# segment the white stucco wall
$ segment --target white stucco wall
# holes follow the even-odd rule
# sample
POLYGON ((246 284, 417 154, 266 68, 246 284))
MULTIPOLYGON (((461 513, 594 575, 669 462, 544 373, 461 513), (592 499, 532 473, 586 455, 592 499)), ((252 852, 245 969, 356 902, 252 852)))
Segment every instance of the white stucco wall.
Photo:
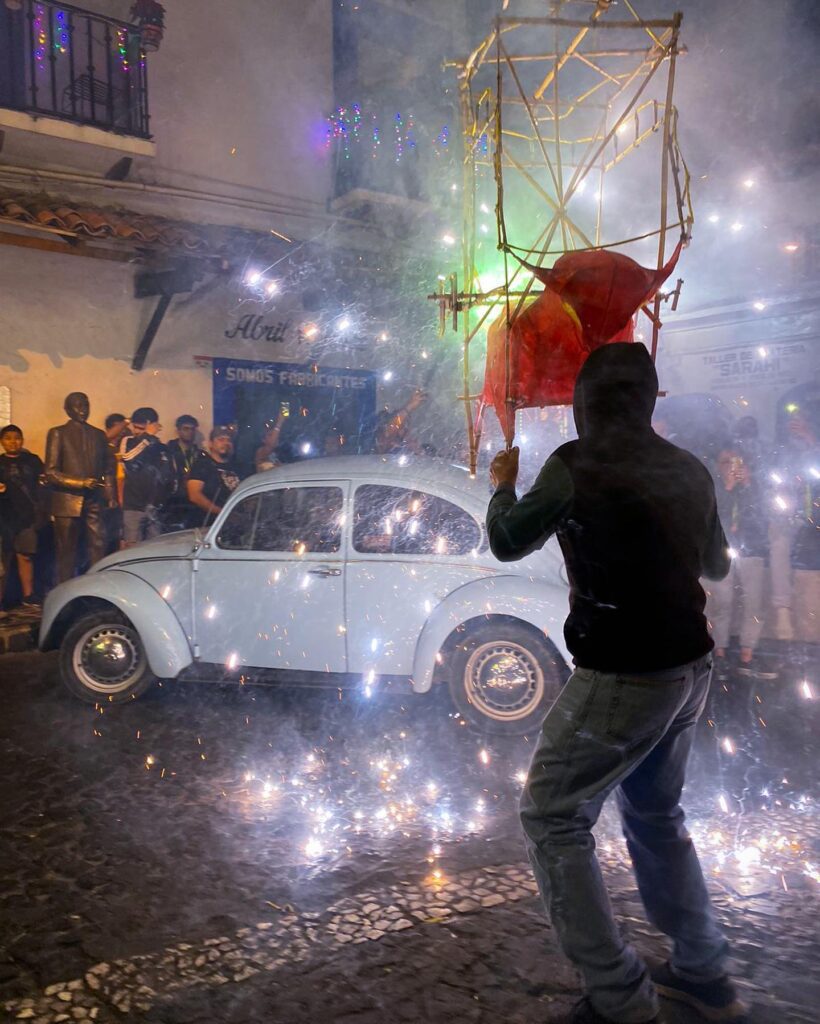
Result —
POLYGON ((136 300, 133 296, 134 268, 129 265, 6 247, 0 249, 0 386, 7 385, 11 392, 11 418, 23 428, 29 447, 41 453, 48 427, 64 420, 62 405, 66 393, 76 390, 86 391, 92 401, 92 421, 100 426, 108 413, 115 411, 129 415, 138 405, 156 406, 165 427, 164 437, 172 437, 174 419, 183 412, 195 414, 206 430, 212 423, 211 367, 197 365, 194 356, 221 356, 255 360, 308 362, 316 359, 325 365, 367 368, 372 353, 361 351, 353 361, 338 352, 316 350, 300 337, 299 326, 310 319, 293 297, 285 296, 262 307, 247 299, 247 293, 226 283, 190 303, 184 295, 170 307, 141 372, 131 371, 131 362, 140 337, 158 301, 154 298, 136 300), (229 335, 246 316, 261 316, 255 340, 229 335))
MULTIPOLYGON (((0 162, 27 169, 92 176, 92 190, 76 181, 43 179, 37 184, 53 194, 181 219, 278 231, 296 239, 314 236, 327 223, 326 206, 330 191, 330 155, 324 144, 325 118, 333 107, 333 41, 331 0, 174 0, 166 4, 165 33, 160 49, 147 55, 148 98, 154 155, 135 155, 133 147, 106 148, 105 139, 115 142, 120 136, 46 117, 35 120, 23 114, 4 124, 6 136, 0 162), (100 177, 125 152, 135 159, 126 183, 104 182, 100 177), (186 189, 188 197, 159 190, 186 189)), ((131 0, 85 0, 85 9, 130 21, 131 0)), ((14 177, 13 183, 30 189, 34 184, 14 177)))

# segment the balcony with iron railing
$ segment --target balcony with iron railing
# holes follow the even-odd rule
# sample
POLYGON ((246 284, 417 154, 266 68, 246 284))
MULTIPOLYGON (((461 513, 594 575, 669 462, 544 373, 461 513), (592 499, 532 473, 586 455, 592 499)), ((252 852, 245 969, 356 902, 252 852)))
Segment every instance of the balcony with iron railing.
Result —
POLYGON ((48 0, 0 0, 0 107, 39 118, 49 118, 141 139, 150 139, 147 70, 143 39, 144 28, 69 5, 48 0))

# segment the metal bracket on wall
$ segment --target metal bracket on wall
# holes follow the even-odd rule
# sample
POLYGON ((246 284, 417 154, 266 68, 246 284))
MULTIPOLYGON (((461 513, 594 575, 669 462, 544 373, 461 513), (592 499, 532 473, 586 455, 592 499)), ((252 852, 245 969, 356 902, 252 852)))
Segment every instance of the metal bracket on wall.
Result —
POLYGON ((196 278, 196 273, 190 266, 186 265, 169 270, 145 272, 137 276, 135 283, 135 298, 159 296, 159 301, 143 334, 132 361, 132 369, 139 372, 143 368, 149 351, 172 300, 175 295, 192 291, 196 278))

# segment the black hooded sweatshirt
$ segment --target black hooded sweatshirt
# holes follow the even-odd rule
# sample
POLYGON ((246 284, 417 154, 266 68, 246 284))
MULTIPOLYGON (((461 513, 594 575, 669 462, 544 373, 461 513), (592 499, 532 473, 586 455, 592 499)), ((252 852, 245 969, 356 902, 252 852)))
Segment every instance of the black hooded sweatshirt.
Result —
POLYGON ((723 579, 730 568, 728 546, 717 512, 714 484, 706 467, 696 457, 659 437, 650 426, 658 388, 657 374, 647 351, 641 344, 614 343, 593 351, 579 374, 574 391, 574 412, 579 438, 561 446, 550 456, 528 494, 518 501, 513 486, 501 485, 492 498, 486 519, 491 552, 502 561, 516 560, 539 548, 556 532, 565 559, 570 586, 570 613, 564 627, 565 640, 577 666, 609 672, 651 672, 680 666, 707 654, 713 647, 704 614, 705 595, 698 578, 723 579))

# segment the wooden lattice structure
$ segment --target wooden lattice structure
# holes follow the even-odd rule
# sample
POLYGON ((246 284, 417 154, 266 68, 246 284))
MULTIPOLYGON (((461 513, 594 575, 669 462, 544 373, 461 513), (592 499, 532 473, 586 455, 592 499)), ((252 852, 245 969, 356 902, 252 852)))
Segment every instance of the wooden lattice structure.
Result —
MULTIPOLYGON (((643 19, 629 0, 557 0, 545 3, 545 16, 515 16, 508 0, 488 35, 465 60, 450 62, 458 74, 463 145, 462 275, 451 274, 430 298, 439 303, 441 333, 449 324, 463 335, 463 391, 471 455, 471 470, 475 472, 481 428, 481 405, 474 389, 471 346, 490 321, 503 313, 509 326, 532 292, 533 281, 524 264, 550 267, 561 254, 572 250, 617 247, 621 252, 657 240, 657 267, 662 267, 681 237, 688 239, 693 221, 688 174, 677 140, 678 115, 673 100, 682 14, 666 19, 643 19), (635 184, 644 213, 652 222, 625 232, 606 197, 609 176, 640 150, 635 184), (481 184, 494 190, 499 284, 488 287, 480 263, 492 241, 479 233, 479 196, 481 184), (648 215, 648 193, 655 195, 648 215), (533 209, 543 211, 543 217, 533 217, 533 209), (577 201, 586 190, 586 203, 577 201)), ((676 306, 681 283, 642 308, 651 325, 651 352, 654 359, 659 341, 661 303, 671 298, 676 306)))

